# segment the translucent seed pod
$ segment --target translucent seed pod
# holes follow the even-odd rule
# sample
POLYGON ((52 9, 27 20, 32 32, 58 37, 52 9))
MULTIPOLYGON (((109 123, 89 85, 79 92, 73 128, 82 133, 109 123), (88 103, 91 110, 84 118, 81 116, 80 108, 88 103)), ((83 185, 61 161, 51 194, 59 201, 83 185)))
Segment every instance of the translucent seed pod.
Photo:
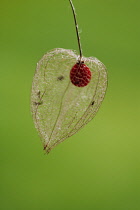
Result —
POLYGON ((36 71, 33 79, 31 97, 31 109, 33 117, 34 122, 39 134, 43 144, 44 150, 49 154, 50 150, 63 141, 74 134, 91 120, 92 120, 98 110, 105 95, 106 90, 107 86, 107 76, 106 67, 97 58, 91 57, 87 58, 82 56, 82 61, 87 65, 91 72, 91 78, 90 82, 87 86, 83 87, 78 87, 72 84, 70 80, 70 71, 75 64, 78 60, 78 55, 74 51, 60 48, 52 50, 44 55, 37 65, 36 71))

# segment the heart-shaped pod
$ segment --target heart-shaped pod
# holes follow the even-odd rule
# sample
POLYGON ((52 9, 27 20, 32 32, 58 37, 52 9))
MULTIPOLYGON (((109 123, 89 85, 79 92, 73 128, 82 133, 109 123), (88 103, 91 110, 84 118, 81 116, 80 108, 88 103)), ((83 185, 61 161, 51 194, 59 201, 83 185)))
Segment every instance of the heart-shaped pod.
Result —
POLYGON ((91 81, 87 86, 83 87, 78 87, 72 84, 70 80, 70 71, 75 64, 78 60, 78 57, 74 51, 60 48, 57 48, 46 53, 37 65, 37 68, 34 77, 32 85, 31 100, 31 109, 36 129, 37 129, 42 140, 43 146, 47 153, 58 144, 65 140, 67 138, 74 134, 92 119, 95 115, 98 110, 105 95, 106 90, 107 86, 107 75, 106 68, 97 58, 91 57, 87 58, 82 56, 82 61, 90 68, 91 74, 91 81))

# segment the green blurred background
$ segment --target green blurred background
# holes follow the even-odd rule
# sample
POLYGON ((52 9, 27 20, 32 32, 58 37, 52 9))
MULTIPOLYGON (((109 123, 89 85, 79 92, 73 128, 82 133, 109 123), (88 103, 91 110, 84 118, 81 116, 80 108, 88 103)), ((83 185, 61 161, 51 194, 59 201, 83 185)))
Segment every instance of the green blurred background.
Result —
POLYGON ((95 56, 105 64, 108 69, 109 85, 105 99, 96 117, 86 126, 81 131, 53 149, 49 155, 44 155, 43 148, 33 123, 30 111, 30 94, 31 86, 36 64, 45 52, 54 48, 78 49, 72 13, 68 0, 41 0, 37 1, 31 0, 1 0, 0 5, 0 90, 1 99, 0 102, 1 106, 0 123, 0 155, 1 167, 0 178, 1 182, 0 193, 0 209, 5 210, 27 210, 31 209, 38 210, 63 210, 67 209, 78 210, 140 210, 140 105, 140 57, 140 0, 72 0, 76 8, 79 25, 79 29, 82 30, 81 37, 83 52, 86 57, 91 56, 95 56))

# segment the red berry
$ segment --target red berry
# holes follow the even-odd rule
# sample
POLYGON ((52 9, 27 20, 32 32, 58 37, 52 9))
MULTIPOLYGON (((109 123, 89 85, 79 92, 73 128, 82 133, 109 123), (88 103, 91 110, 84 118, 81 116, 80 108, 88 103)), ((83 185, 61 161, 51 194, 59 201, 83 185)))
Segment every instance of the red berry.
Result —
POLYGON ((87 86, 91 79, 91 72, 88 66, 86 66, 83 62, 79 63, 81 62, 77 63, 72 67, 72 68, 70 72, 70 78, 71 82, 76 86, 81 87, 87 86))

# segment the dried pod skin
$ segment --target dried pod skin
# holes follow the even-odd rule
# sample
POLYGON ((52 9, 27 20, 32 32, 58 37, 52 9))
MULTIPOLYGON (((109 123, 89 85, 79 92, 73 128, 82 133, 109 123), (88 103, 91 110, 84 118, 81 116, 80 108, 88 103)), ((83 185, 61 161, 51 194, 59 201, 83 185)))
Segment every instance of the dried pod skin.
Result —
POLYGON ((32 85, 31 100, 31 109, 36 129, 37 129, 42 140, 43 146, 47 153, 58 144, 65 140, 67 138, 74 134, 94 117, 98 110, 104 97, 106 91, 107 85, 107 75, 105 66, 96 58, 92 57, 88 58, 82 57, 82 59, 91 71, 91 75, 90 82, 86 86, 82 87, 78 87, 72 84, 70 77, 70 72, 73 66, 77 63, 78 57, 74 51, 65 49, 57 48, 45 54, 38 64, 34 77, 32 85))

